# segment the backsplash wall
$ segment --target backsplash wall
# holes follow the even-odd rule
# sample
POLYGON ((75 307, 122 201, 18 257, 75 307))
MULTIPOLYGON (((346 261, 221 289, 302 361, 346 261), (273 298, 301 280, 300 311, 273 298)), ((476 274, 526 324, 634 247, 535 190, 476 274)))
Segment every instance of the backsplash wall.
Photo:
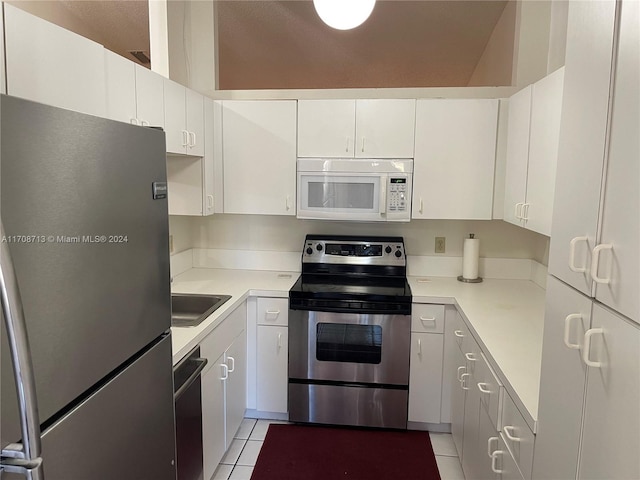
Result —
POLYGON ((241 215, 218 214, 211 217, 170 217, 170 228, 174 244, 174 253, 193 247, 198 248, 292 252, 300 252, 306 234, 324 234, 359 235, 363 234, 400 236, 404 237, 408 255, 433 256, 462 256, 463 240, 470 232, 480 239, 480 256, 491 258, 520 258, 533 259, 543 264, 548 265, 549 238, 499 220, 483 221, 438 220, 415 220, 404 224, 340 222, 304 220, 283 216, 241 215), (446 253, 435 255, 435 236, 446 237, 446 253))

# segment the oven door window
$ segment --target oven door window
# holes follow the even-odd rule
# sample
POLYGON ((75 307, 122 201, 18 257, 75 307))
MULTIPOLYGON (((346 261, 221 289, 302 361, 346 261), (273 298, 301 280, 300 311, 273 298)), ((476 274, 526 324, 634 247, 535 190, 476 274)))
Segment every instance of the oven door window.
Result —
POLYGON ((382 342, 382 327, 378 325, 361 325, 326 323, 318 323, 316 333, 316 360, 321 361, 326 361, 373 364, 381 364, 382 342))
POLYGON ((301 175, 301 187, 305 193, 302 199, 302 208, 314 211, 323 211, 332 212, 355 211, 366 213, 378 213, 380 209, 379 201, 380 191, 380 176, 346 175, 342 176, 322 175, 301 175))

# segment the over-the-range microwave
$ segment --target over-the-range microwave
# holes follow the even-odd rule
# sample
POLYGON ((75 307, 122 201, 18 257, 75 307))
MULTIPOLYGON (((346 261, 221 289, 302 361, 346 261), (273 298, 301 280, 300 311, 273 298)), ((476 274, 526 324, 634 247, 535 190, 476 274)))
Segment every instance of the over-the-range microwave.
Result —
POLYGON ((356 159, 334 158, 297 158, 297 218, 363 221, 385 221, 406 222, 410 221, 413 163, 413 159, 356 159))

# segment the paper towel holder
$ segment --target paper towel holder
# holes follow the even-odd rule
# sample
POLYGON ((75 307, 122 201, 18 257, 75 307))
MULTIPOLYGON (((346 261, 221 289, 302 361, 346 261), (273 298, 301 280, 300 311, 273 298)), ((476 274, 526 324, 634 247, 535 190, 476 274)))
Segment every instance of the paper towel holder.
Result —
MULTIPOLYGON (((469 279, 465 278, 461 275, 457 277, 457 280, 464 283, 479 283, 483 282, 483 281, 482 277, 478 276, 477 278, 473 279, 469 279)), ((469 238, 473 239, 475 235, 470 233, 469 238)))

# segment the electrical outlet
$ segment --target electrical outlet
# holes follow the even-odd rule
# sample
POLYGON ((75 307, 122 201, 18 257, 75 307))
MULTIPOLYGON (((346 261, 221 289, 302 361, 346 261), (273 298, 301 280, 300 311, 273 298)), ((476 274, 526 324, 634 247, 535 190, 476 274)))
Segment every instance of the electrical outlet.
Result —
POLYGON ((435 253, 445 253, 446 247, 446 237, 435 237, 435 253))
POLYGON ((173 236, 171 235, 169 235, 169 247, 170 253, 172 253, 174 249, 173 244, 173 236))

